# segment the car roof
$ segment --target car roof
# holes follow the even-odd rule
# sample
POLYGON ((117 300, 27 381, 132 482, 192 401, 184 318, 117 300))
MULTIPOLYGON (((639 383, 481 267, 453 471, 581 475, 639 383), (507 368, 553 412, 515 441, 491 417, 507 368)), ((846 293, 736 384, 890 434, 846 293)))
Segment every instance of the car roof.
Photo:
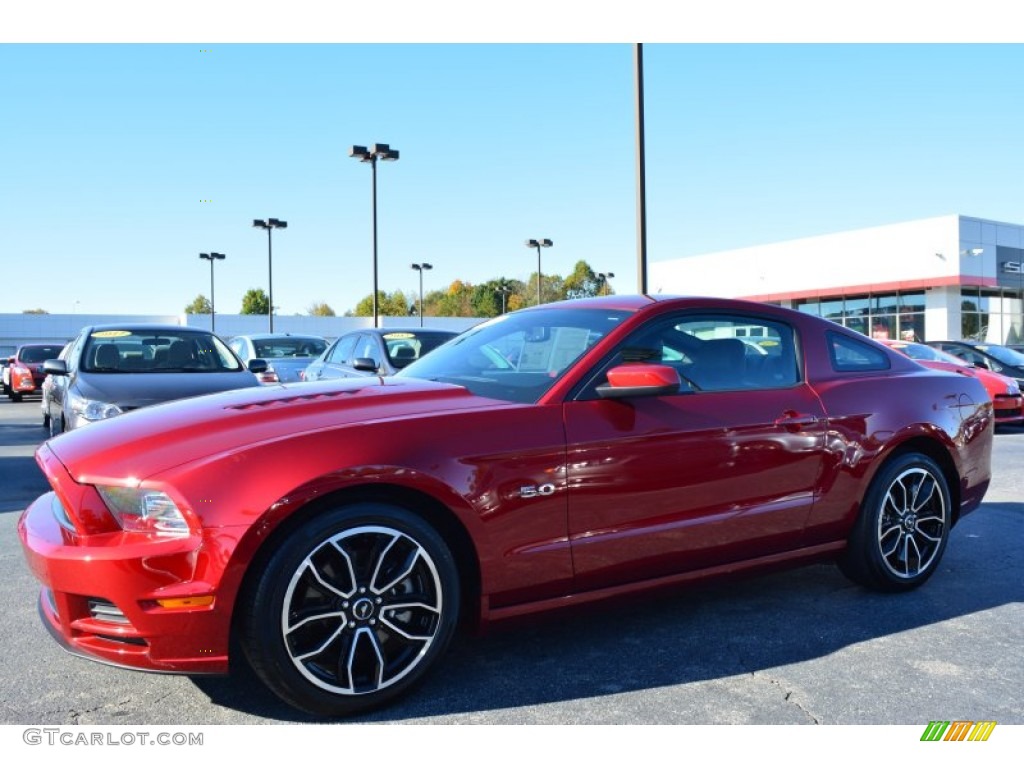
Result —
POLYGON ((96 331, 113 330, 143 330, 149 332, 153 331, 170 332, 193 332, 210 334, 210 330, 188 326, 169 324, 137 323, 128 322, 124 323, 106 324, 88 326, 84 329, 91 333, 96 331))
POLYGON ((311 339, 324 340, 324 337, 314 334, 308 334, 304 333, 300 334, 292 333, 258 333, 254 334, 239 334, 232 337, 232 339, 236 339, 240 338, 254 340, 281 339, 285 338, 296 339, 311 339))
POLYGON ((420 327, 395 327, 358 329, 342 334, 346 336, 358 333, 368 333, 382 336, 395 333, 408 333, 412 334, 427 333, 447 333, 456 335, 460 332, 449 329, 426 327, 420 327))

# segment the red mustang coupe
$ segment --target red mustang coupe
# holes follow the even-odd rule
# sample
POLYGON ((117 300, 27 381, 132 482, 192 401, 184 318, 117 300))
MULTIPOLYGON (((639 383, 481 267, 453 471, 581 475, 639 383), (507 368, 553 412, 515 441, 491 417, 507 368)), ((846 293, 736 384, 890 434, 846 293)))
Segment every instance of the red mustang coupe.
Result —
POLYGON ((458 623, 481 624, 714 577, 831 559, 856 583, 893 593, 918 587, 935 573, 956 521, 979 506, 988 486, 994 421, 991 400, 977 379, 929 370, 861 335, 819 318, 767 305, 718 299, 610 296, 534 307, 480 324, 391 377, 249 388, 141 409, 49 440, 36 455, 53 488, 26 509, 18 527, 29 564, 42 585, 40 614, 56 640, 73 653, 132 668, 177 673, 226 673, 230 649, 239 647, 260 678, 286 702, 325 718, 380 706, 413 686, 443 654, 458 623))

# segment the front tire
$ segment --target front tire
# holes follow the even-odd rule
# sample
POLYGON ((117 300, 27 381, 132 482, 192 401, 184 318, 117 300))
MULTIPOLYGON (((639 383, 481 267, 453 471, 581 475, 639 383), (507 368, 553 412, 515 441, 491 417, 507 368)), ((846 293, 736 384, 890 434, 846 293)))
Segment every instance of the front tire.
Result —
POLYGON ((933 460, 923 454, 911 453, 897 457, 884 466, 871 484, 862 504, 860 514, 840 563, 841 570, 852 580, 874 590, 886 592, 902 592, 918 587, 935 573, 947 544, 952 521, 951 493, 943 472, 933 460))
POLYGON ((456 627, 460 597, 457 567, 449 549, 437 532, 419 517, 398 506, 366 502, 331 510, 310 520, 286 538, 259 571, 241 601, 241 645, 250 664, 262 682, 287 703, 320 717, 340 717, 379 707, 415 685, 444 652, 456 627))

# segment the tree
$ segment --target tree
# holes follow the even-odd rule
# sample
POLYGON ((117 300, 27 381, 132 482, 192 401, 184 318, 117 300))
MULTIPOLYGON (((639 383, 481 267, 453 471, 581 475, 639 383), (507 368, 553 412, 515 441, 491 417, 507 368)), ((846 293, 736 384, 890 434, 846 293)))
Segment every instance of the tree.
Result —
POLYGON ((307 311, 311 316, 332 317, 336 316, 335 312, 326 302, 315 302, 308 307, 307 311))
POLYGON ((601 288, 602 282, 585 260, 581 260, 576 263, 572 273, 564 279, 564 296, 568 299, 591 297, 598 295, 601 288))
POLYGON ((189 304, 185 308, 183 313, 193 315, 201 315, 212 314, 212 304, 204 295, 200 294, 189 304))
MULTIPOLYGON (((397 290, 389 294, 382 291, 378 291, 377 307, 379 316, 409 316, 410 303, 402 290, 397 290)), ((373 316, 373 310, 372 293, 357 302, 353 315, 362 317, 373 316)))
POLYGON ((49 312, 40 308, 36 308, 38 309, 33 309, 23 310, 23 314, 49 314, 49 312))
POLYGON ((242 303, 241 314, 246 315, 269 315, 269 299, 266 293, 261 289, 255 289, 249 289, 244 296, 242 303))
POLYGON ((494 317, 504 312, 511 311, 514 296, 520 296, 520 307, 523 294, 526 290, 526 286, 522 281, 501 277, 474 287, 471 302, 472 317, 494 317))

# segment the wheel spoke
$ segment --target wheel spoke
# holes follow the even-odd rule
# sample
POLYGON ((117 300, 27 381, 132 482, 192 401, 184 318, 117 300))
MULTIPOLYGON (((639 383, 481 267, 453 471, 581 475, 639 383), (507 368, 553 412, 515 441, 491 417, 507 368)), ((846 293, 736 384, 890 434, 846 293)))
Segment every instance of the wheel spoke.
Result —
MULTIPOLYGON (((399 583, 408 578, 413 571, 422 552, 421 547, 415 547, 407 556, 404 566, 392 577, 388 583, 380 587, 374 587, 375 591, 381 594, 386 593, 396 587, 399 583)), ((373 583, 376 584, 379 572, 374 574, 374 578, 373 583)))
POLYGON ((887 558, 897 551, 901 543, 903 534, 900 526, 893 526, 886 531, 880 538, 880 544, 883 554, 887 558), (885 541, 895 536, 895 540, 890 548, 886 549, 885 541))
MULTIPOLYGON (((345 627, 344 617, 342 617, 342 623, 338 626, 336 630, 327 637, 320 646, 316 647, 308 652, 295 654, 293 658, 300 661, 314 657, 320 654, 332 643, 340 636, 345 627)), ((302 625, 297 625, 294 629, 299 629, 302 625)))
POLYGON ((347 671, 351 689, 355 691, 378 690, 382 686, 385 669, 385 660, 381 649, 373 632, 365 628, 356 631, 350 649, 347 661, 347 671))
POLYGON ((417 641, 427 641, 433 635, 435 620, 439 615, 439 610, 433 606, 420 603, 391 604, 382 616, 383 623, 406 639, 417 641), (411 631, 414 626, 421 628, 420 632, 411 631))
POLYGON ((931 499, 937 489, 934 479, 930 475, 917 484, 914 490, 913 498, 910 505, 910 510, 915 513, 919 512, 931 499), (927 492, 922 495, 922 490, 927 486, 927 492))

